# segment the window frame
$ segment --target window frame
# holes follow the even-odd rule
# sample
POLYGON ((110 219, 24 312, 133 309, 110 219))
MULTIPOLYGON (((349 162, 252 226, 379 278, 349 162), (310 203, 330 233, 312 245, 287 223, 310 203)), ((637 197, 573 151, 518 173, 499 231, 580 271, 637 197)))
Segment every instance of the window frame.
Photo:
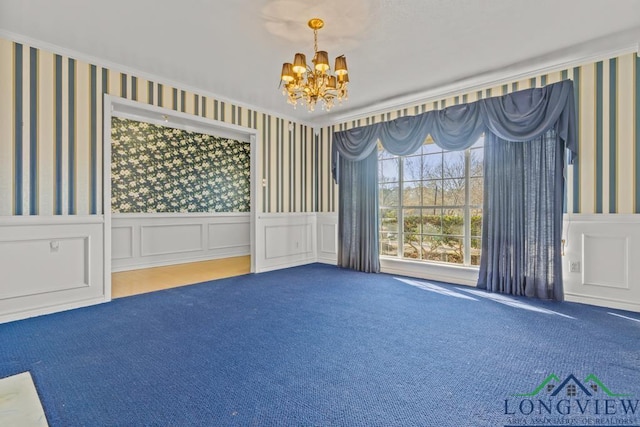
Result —
MULTIPOLYGON (((422 157, 435 154, 443 155, 458 152, 442 149, 437 153, 430 153, 418 152, 405 156, 392 155, 388 157, 382 157, 378 159, 378 167, 381 167, 380 163, 394 158, 397 163, 397 181, 381 182, 380 178, 385 176, 378 173, 378 185, 394 183, 397 185, 397 195, 396 206, 378 204, 378 211, 380 218, 378 226, 378 233, 382 234, 382 211, 388 211, 395 210, 397 218, 397 231, 388 233, 396 234, 398 243, 395 255, 385 254, 379 254, 384 259, 430 263, 447 266, 470 267, 476 269, 480 266, 472 264, 472 240, 478 236, 471 236, 472 210, 477 209, 483 211, 483 205, 471 204, 471 179, 484 177, 484 167, 481 176, 471 176, 471 157, 473 151, 481 150, 484 157, 484 135, 477 140, 483 140, 482 146, 474 148, 475 144, 463 151, 464 159, 464 205, 444 205, 444 197, 441 205, 424 205, 422 190, 419 198, 421 205, 404 205, 404 185, 408 182, 427 182, 427 179, 405 181, 404 158, 409 157, 422 157), (463 225, 462 229, 463 235, 449 235, 454 238, 460 238, 463 242, 463 263, 457 263, 424 259, 413 259, 404 256, 404 243, 406 234, 404 224, 405 217, 404 212, 409 209, 416 209, 422 211, 426 209, 439 209, 443 211, 447 209, 458 209, 463 211, 463 225)), ((441 175, 440 181, 451 179, 461 179, 458 177, 445 177, 441 175)), ((421 242, 424 235, 424 230, 420 230, 421 242)), ((380 143, 377 150, 385 150, 380 143)), ((446 236, 442 233, 432 236, 446 236)), ((379 247, 380 251, 383 245, 381 240, 379 247)), ((444 162, 443 156, 440 164, 444 162)))

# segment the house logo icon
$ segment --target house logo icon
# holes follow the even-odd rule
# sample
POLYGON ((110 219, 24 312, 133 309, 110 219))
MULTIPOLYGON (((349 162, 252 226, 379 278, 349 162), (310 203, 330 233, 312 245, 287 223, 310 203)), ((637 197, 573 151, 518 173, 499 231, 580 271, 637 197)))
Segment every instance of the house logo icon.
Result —
POLYGON ((547 393, 546 394, 552 397, 591 397, 601 392, 605 395, 612 398, 631 397, 631 394, 621 393, 614 393, 607 387, 603 383, 596 375, 590 374, 582 381, 578 380, 575 375, 571 374, 566 377, 562 382, 556 374, 552 374, 547 377, 530 393, 515 394, 514 397, 532 397, 547 393))

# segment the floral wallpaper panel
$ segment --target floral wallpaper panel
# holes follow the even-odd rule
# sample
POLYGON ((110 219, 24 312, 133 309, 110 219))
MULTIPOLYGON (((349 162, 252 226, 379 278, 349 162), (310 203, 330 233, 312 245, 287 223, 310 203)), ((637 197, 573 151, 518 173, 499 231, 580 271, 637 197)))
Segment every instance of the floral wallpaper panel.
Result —
POLYGON ((112 184, 112 213, 197 212, 250 212, 250 144, 245 142, 114 117, 112 121, 112 160, 111 164, 112 184))

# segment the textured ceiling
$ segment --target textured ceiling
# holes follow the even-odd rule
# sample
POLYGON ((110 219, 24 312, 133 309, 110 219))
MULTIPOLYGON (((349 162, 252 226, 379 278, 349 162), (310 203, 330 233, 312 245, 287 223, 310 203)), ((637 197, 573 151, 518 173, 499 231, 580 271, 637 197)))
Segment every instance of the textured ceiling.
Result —
POLYGON ((508 70, 518 70, 640 42, 640 0, 315 0, 55 0, 0 0, 0 31, 51 44, 100 61, 124 65, 129 69, 201 89, 225 99, 308 123, 328 123, 373 109, 388 107, 423 98, 439 88, 508 70), (294 52, 301 51, 310 57, 313 51, 313 33, 305 26, 308 19, 315 16, 324 18, 326 27, 319 32, 319 47, 329 52, 330 60, 341 54, 347 55, 351 79, 349 101, 328 113, 320 111, 309 113, 301 107, 295 110, 286 103, 278 88, 281 63, 292 60, 294 52))

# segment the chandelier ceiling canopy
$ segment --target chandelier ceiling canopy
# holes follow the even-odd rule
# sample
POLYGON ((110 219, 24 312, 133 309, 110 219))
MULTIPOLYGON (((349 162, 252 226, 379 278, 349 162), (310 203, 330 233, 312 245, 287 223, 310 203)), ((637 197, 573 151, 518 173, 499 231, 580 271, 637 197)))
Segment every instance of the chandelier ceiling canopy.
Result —
POLYGON ((332 73, 329 63, 329 57, 327 51, 318 51, 317 33, 324 25, 324 20, 317 18, 313 18, 308 21, 308 26, 314 31, 314 55, 312 61, 313 67, 308 66, 304 53, 296 53, 292 63, 283 63, 281 77, 281 84, 283 83, 283 95, 287 97, 287 101, 295 107, 299 102, 306 105, 309 112, 314 111, 316 104, 320 101, 323 110, 329 111, 333 106, 336 99, 340 103, 347 98, 347 85, 349 81, 346 57, 342 55, 335 58, 335 65, 332 73))

